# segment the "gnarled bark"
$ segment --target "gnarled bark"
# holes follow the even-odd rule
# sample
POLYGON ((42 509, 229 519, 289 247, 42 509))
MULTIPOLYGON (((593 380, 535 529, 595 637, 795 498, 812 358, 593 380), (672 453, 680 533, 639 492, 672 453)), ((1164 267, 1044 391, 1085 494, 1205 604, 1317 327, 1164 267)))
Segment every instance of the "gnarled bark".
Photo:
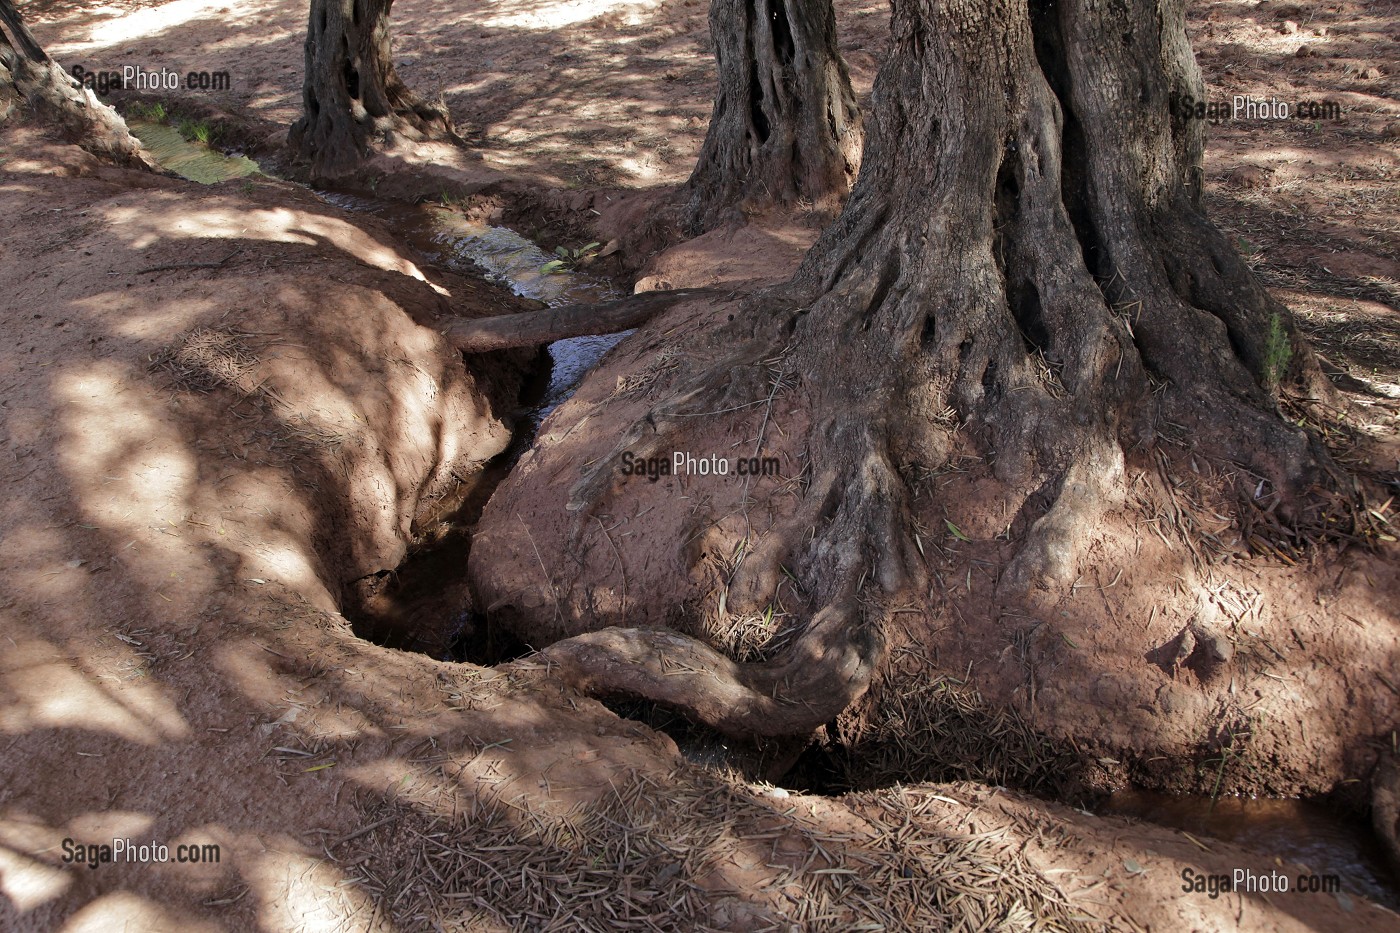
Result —
POLYGON ((427 101, 410 91, 398 76, 392 60, 390 22, 391 0, 312 0, 305 43, 305 73, 303 85, 303 114, 293 126, 288 139, 293 150, 311 161, 314 176, 326 179, 352 171, 367 154, 374 139, 398 134, 413 140, 440 138, 458 141, 444 104, 427 101))
MULTIPOLYGON (((635 486, 619 485, 614 463, 624 451, 639 459, 688 448, 701 418, 728 420, 736 437, 764 436, 751 407, 787 384, 807 416, 797 505, 751 539, 725 593, 730 612, 771 606, 785 578, 793 579, 804 603, 786 651, 756 667, 708 660, 704 651, 637 633, 608 635, 609 651, 599 652, 590 606, 608 604, 603 586, 511 618, 522 637, 569 661, 560 671, 590 693, 622 691, 672 703, 709 724, 730 732, 810 729, 829 718, 831 699, 853 699, 865 687, 860 677, 766 678, 767 671, 801 672, 819 658, 857 659, 852 671, 878 667, 889 608, 927 593, 926 566, 911 524, 912 477, 944 471, 967 457, 1020 543, 1006 565, 993 570, 1002 604, 1021 606, 1072 584, 1100 516, 1124 500, 1127 451, 1154 443, 1159 420, 1194 436, 1194 455, 1227 465, 1285 514, 1301 505, 1331 465, 1314 438, 1278 415, 1277 391, 1322 392, 1321 377, 1287 310, 1269 296, 1200 209, 1201 130, 1171 114, 1172 95, 1204 96, 1185 36, 1183 0, 1132 0, 1106 5, 1089 0, 916 0, 894 6, 891 55, 879 75, 863 170, 840 219, 824 233, 789 286, 756 296, 713 344, 732 347, 721 365, 696 365, 640 421, 624 429, 610 456, 595 456, 569 492, 574 546, 598 513, 640 513, 635 486), (674 646, 694 668, 683 691, 654 675, 674 646), (734 681, 762 686, 772 703, 796 712, 772 726, 773 710, 732 689, 734 681), (619 665, 623 644, 646 645, 640 670, 619 665), (783 372, 774 383, 766 371, 775 359, 783 372)), ((498 494, 481 525, 497 552, 473 552, 474 577, 489 605, 513 603, 493 562, 510 547, 539 560, 538 542, 508 543, 512 498, 498 494)), ((692 541, 728 511, 760 509, 747 486, 732 501, 708 491, 709 509, 673 537, 692 541)), ((640 557, 661 545, 653 538, 636 542, 640 557)), ((539 474, 557 477, 564 466, 545 462, 539 474)), ((609 430, 593 411, 590 430, 609 430)))
POLYGON ((708 133, 687 188, 685 223, 693 234, 717 225, 744 203, 790 205, 802 198, 833 212, 847 193, 860 164, 862 124, 847 70, 837 47, 835 18, 831 0, 711 0, 710 24, 718 71, 718 89, 708 133))
POLYGON ((126 165, 154 168, 140 144, 129 132, 122 118, 53 62, 34 38, 11 0, 0 0, 0 122, 6 119, 20 105, 30 106, 41 118, 57 125, 66 136, 86 149, 126 165))

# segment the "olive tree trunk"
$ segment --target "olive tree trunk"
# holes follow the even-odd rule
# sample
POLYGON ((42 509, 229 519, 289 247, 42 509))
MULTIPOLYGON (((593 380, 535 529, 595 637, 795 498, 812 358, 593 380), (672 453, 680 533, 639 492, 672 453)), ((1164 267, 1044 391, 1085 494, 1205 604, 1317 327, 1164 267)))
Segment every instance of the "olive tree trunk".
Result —
POLYGON ((835 213, 856 175, 860 160, 862 124, 847 70, 837 47, 835 17, 831 0, 711 0, 710 24, 718 71, 718 89, 708 133, 689 183, 684 219, 692 234, 716 225, 746 208, 771 204, 790 205, 802 200, 835 213))
POLYGON ((34 38, 11 0, 0 0, 0 123, 22 107, 27 108, 41 119, 57 126, 65 136, 90 151, 113 159, 119 163, 147 168, 153 167, 139 141, 132 137, 123 119, 54 63, 34 38))
MULTIPOLYGON (((739 735, 801 733, 826 723, 862 693, 881 664, 889 613, 928 600, 927 564, 911 518, 919 478, 956 469, 1015 543, 991 571, 1003 606, 1070 587, 1101 516, 1125 502, 1128 454, 1153 448, 1163 425, 1194 443, 1192 455, 1220 465, 1279 516, 1301 516, 1332 466, 1315 438, 1279 415, 1280 392, 1315 396, 1328 390, 1287 309, 1269 295, 1200 207, 1202 128, 1172 113, 1172 96, 1205 96, 1184 31, 1184 0, 901 0, 893 9, 891 54, 878 77, 862 171, 840 218, 823 233, 788 286, 755 296, 719 335, 691 335, 696 359, 705 345, 727 355, 684 371, 643 420, 619 426, 590 411, 589 430, 620 435, 611 455, 595 456, 567 495, 572 539, 558 546, 520 519, 556 493, 528 479, 497 494, 479 529, 491 545, 473 552, 473 574, 485 605, 514 608, 502 617, 567 680, 594 694, 627 693, 665 702, 714 727, 739 735), (697 448, 696 437, 764 438, 763 401, 780 392, 802 430, 798 475, 779 487, 709 486, 690 527, 606 540, 634 577, 648 564, 700 566, 694 542, 729 514, 778 516, 736 542, 743 555, 725 590, 728 612, 762 611, 784 585, 804 601, 786 649, 768 660, 740 664, 654 618, 614 623, 588 608, 615 604, 608 579, 591 588, 584 565, 541 608, 527 613, 523 584, 560 554, 577 555, 596 515, 640 515, 648 490, 618 479, 616 463, 624 451, 639 459, 697 448)), ((538 450, 532 475, 554 479, 572 467, 538 450)), ((922 515, 939 493, 923 486, 922 515)), ((707 544, 711 556, 736 545, 707 544)))
POLYGON ((389 17, 393 0, 312 0, 305 43, 305 73, 303 85, 303 114, 292 127, 289 139, 292 149, 311 162, 314 176, 328 178, 353 171, 367 155, 374 141, 391 142, 396 134, 415 140, 437 138, 457 140, 444 104, 422 100, 400 80, 393 65, 389 17))

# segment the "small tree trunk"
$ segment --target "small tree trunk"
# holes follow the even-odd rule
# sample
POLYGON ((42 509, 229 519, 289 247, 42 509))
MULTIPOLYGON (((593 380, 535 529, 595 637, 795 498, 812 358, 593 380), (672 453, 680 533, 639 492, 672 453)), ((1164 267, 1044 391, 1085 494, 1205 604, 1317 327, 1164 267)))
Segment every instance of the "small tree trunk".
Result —
POLYGON ((711 0, 710 23, 717 64, 719 86, 708 133, 689 183, 685 222, 692 233, 714 226, 745 206, 791 205, 802 198, 834 213, 857 175, 862 141, 862 122, 847 70, 837 47, 835 17, 831 0, 711 0))
POLYGON ((4 122, 19 106, 27 105, 43 119, 57 125, 64 135, 88 150, 123 164, 146 168, 154 167, 119 115, 76 81, 51 60, 30 32, 11 0, 0 0, 0 122, 4 122))
POLYGON ((388 139, 395 133, 411 139, 442 138, 457 140, 446 109, 441 103, 427 102, 409 90, 398 77, 392 59, 389 16, 393 0, 312 0, 305 44, 305 73, 303 87, 303 115, 291 128, 289 140, 292 149, 311 161, 314 176, 328 178, 350 172, 364 159, 375 137, 388 139))

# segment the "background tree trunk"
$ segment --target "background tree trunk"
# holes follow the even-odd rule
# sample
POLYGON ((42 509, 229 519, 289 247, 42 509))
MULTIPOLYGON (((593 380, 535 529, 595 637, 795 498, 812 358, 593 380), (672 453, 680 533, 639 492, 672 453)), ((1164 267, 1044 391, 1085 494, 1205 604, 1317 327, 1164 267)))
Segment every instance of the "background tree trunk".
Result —
POLYGON ((312 0, 305 43, 305 73, 303 87, 303 115, 292 127, 289 140, 293 149, 311 161, 314 175, 329 178, 353 170, 367 154, 372 139, 397 134, 413 139, 438 138, 456 139, 445 106, 418 98, 399 78, 393 65, 389 16, 393 0, 312 0))
POLYGON ((846 67, 838 49, 832 0, 711 0, 710 25, 718 72, 718 90, 708 133, 689 183, 685 222, 693 234, 716 225, 746 201, 755 206, 770 203, 790 205, 802 198, 834 213, 856 175, 860 161, 862 123, 846 67))
POLYGON ((153 168, 139 141, 132 137, 122 118, 53 62, 34 38, 11 0, 0 0, 0 123, 25 104, 42 118, 58 126, 65 136, 92 152, 111 158, 122 164, 153 168))
MULTIPOLYGON (((726 328, 686 346, 693 363, 643 420, 626 426, 610 455, 596 456, 570 492, 571 540, 560 552, 507 526, 551 492, 527 485, 497 494, 480 527, 492 546, 473 551, 473 574, 487 605, 524 605, 507 587, 502 555, 519 554, 520 580, 555 553, 575 554, 593 516, 642 512, 637 486, 620 487, 615 465, 624 451, 639 459, 698 448, 694 437, 765 438, 755 407, 780 392, 800 411, 805 439, 790 459, 806 468, 765 500, 746 486, 710 490, 691 527, 627 541, 637 564, 696 564, 684 547, 734 512, 777 516, 767 527, 705 546, 712 552, 742 551, 725 593, 729 613, 755 612, 774 604, 786 577, 804 602, 784 653, 760 664, 705 664, 703 651, 679 651, 687 678, 668 676, 667 639, 621 628, 590 637, 613 581, 591 585, 580 566, 563 598, 512 621, 523 641, 545 645, 562 675, 594 693, 625 692, 667 702, 728 733, 810 730, 862 693, 880 663, 891 611, 930 599, 927 564, 913 523, 967 508, 966 501, 944 501, 917 478, 957 470, 962 500, 974 489, 988 520, 1015 541, 991 570, 999 604, 1036 612, 1071 586, 1105 512, 1124 504, 1132 453, 1139 473, 1161 429, 1237 480, 1241 522, 1260 504, 1293 522, 1331 529, 1311 491, 1332 467, 1315 438, 1279 416, 1280 390, 1316 397, 1328 390, 1287 309, 1268 294, 1200 208, 1202 128, 1171 113, 1172 95, 1205 96, 1184 32, 1184 0, 965 0, 912 0, 893 9, 891 53, 879 75, 862 172, 840 219, 824 232, 790 285, 756 296, 726 328), (787 712, 777 726, 755 690, 787 712)), ((539 476, 557 477, 569 464, 535 463, 539 476)), ((612 427, 593 413, 589 428, 606 436, 612 427)))

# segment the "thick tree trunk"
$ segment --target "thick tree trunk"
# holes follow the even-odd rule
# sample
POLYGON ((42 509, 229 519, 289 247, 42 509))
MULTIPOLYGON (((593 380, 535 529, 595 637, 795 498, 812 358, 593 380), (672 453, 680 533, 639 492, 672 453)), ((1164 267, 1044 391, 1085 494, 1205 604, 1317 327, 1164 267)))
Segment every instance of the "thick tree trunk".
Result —
POLYGON ((833 213, 847 193, 859 167, 863 124, 838 46, 832 0, 711 0, 710 23, 718 70, 718 88, 711 123, 696 167, 688 184, 685 222, 693 234, 717 225, 737 210, 769 204, 792 205, 801 198, 833 213))
POLYGON ((351 171, 363 160, 375 138, 390 140, 395 133, 411 139, 442 138, 457 140, 444 105, 419 98, 398 78, 392 58, 389 16, 393 0, 312 0, 305 43, 305 73, 303 87, 303 115, 292 127, 289 140, 293 149, 311 161, 314 176, 328 178, 351 171))
MULTIPOLYGON (((785 652, 761 664, 705 664, 696 651, 683 652, 688 677, 678 678, 661 641, 641 633, 579 636, 595 618, 573 608, 606 604, 602 590, 564 597, 513 623, 527 642, 545 644, 560 673, 593 693, 624 692, 662 700, 731 733, 813 729, 862 692, 881 660, 882 630, 895 606, 927 598, 926 564, 912 526, 914 478, 957 469, 976 476, 983 500, 1020 542, 1006 566, 994 568, 1001 604, 1029 606, 1072 585, 1100 515, 1125 501, 1127 451, 1152 445, 1160 424, 1193 442, 1193 454, 1233 472, 1249 497, 1300 520, 1330 462, 1312 437, 1279 416, 1278 391, 1315 395, 1327 389, 1286 308, 1272 299, 1200 209, 1202 129, 1173 117, 1172 95, 1205 96, 1184 32, 1184 0, 957 0, 912 0, 894 5, 891 53, 878 78, 863 170, 840 219, 824 233, 789 286, 757 297, 713 343, 732 348, 724 365, 697 366, 572 487, 569 503, 576 545, 595 514, 641 512, 635 487, 620 486, 614 465, 625 450, 638 459, 690 448, 702 419, 727 418, 734 429, 707 436, 753 437, 755 403, 793 385, 805 430, 796 507, 784 506, 790 482, 764 501, 745 486, 738 501, 714 499, 675 540, 692 542, 734 510, 778 516, 766 529, 747 533, 725 596, 730 613, 770 606, 787 578, 807 603, 785 652), (775 728, 772 710, 750 700, 756 682, 788 713, 775 728)), ((518 603, 493 560, 517 547, 522 565, 538 558, 540 542, 514 543, 489 510, 483 525, 497 553, 473 553, 474 572, 488 604, 518 603)), ((491 504, 507 514, 539 489, 491 504)), ((632 539, 652 564, 657 541, 632 539)), ((557 476, 562 466, 544 462, 540 475, 557 476)), ((593 412, 590 430, 609 431, 593 412)))
POLYGON ((121 117, 113 110, 100 102, 92 92, 83 88, 50 59, 29 31, 11 0, 0 0, 0 123, 21 106, 27 105, 43 119, 57 125, 66 136, 86 149, 128 165, 153 168, 139 141, 132 137, 121 117))

